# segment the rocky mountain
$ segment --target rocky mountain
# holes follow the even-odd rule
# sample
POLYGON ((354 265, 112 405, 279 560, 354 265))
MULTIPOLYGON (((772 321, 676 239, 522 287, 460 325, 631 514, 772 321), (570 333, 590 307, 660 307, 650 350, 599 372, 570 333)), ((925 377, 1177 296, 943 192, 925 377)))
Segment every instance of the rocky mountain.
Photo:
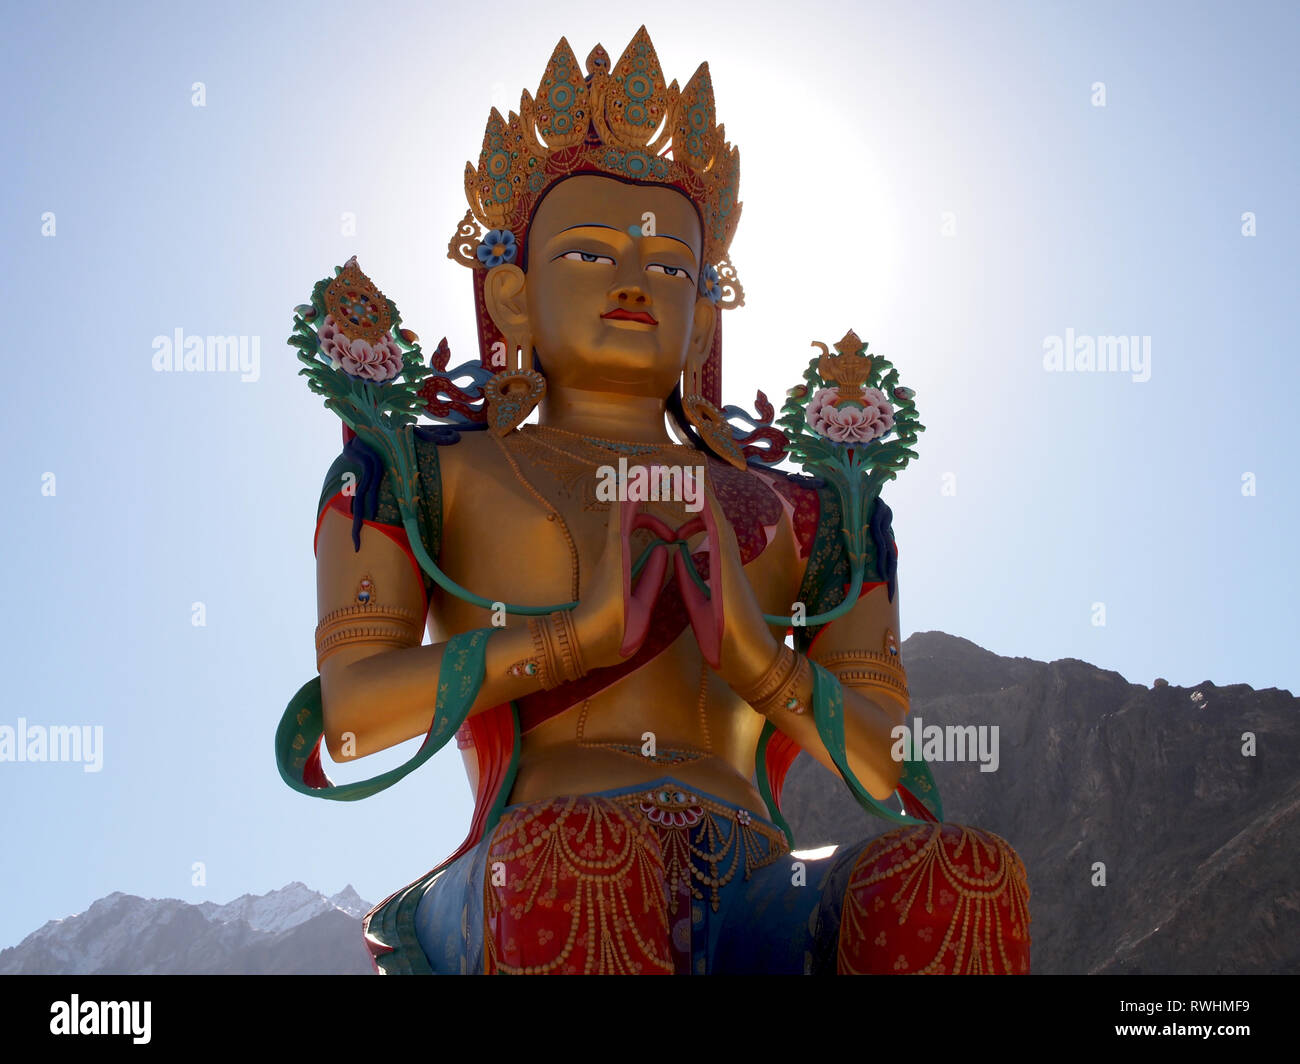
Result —
POLYGON ((329 898, 297 882, 262 896, 245 895, 223 906, 208 901, 197 906, 175 899, 146 899, 117 892, 94 902, 86 912, 46 923, 16 946, 0 951, 0 974, 371 974, 373 969, 361 937, 360 918, 370 907, 350 886, 329 898))
MULTIPOLYGON (((1290 693, 1273 688, 1257 691, 1246 685, 1177 687, 1157 679, 1150 688, 1073 658, 1046 662, 997 656, 964 639, 936 631, 912 634, 901 646, 912 697, 912 715, 926 724, 999 726, 999 764, 987 773, 974 761, 931 764, 948 820, 997 832, 1014 846, 1026 865, 1031 893, 1032 967, 1036 973, 1300 973, 1300 706, 1290 693), (1105 885, 1094 885, 1098 864, 1104 866, 1105 885)), ((786 783, 782 806, 802 848, 849 842, 889 831, 893 826, 858 809, 839 780, 806 755, 799 755, 786 783)))

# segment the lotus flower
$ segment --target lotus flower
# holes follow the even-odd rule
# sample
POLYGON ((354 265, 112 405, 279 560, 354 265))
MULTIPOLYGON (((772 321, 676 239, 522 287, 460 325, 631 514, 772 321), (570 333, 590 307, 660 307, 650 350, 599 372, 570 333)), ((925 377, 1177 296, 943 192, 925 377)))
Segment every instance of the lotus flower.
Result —
POLYGON ((850 444, 862 444, 883 436, 893 425, 893 407, 878 388, 865 388, 861 398, 841 402, 838 387, 829 387, 817 390, 807 408, 806 422, 813 431, 834 442, 850 444))
POLYGON ((377 383, 381 383, 395 378, 403 368, 402 355, 400 349, 392 338, 386 335, 371 343, 362 339, 349 339, 338 326, 333 316, 327 316, 318 333, 322 351, 329 358, 336 369, 340 368, 353 377, 377 383))

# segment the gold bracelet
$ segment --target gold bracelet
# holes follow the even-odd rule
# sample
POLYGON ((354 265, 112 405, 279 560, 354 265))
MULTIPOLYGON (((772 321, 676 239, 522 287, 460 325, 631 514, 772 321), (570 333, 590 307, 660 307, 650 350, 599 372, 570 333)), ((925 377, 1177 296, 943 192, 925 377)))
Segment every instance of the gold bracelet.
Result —
POLYGON ((536 677, 543 690, 550 690, 562 683, 562 676, 552 643, 550 628, 547 617, 530 617, 527 622, 534 649, 534 656, 539 665, 536 677))
POLYGON ((793 671, 793 659, 795 652, 782 642, 772 660, 756 682, 746 690, 737 692, 743 699, 751 704, 768 696, 779 687, 782 677, 793 671))
POLYGON ((581 659, 581 652, 571 611, 565 610, 550 614, 547 620, 552 629, 552 634, 559 651, 564 679, 571 682, 582 678, 586 672, 581 659))
MULTIPOLYGON (((565 682, 573 682, 585 676, 587 671, 582 657, 575 624, 570 610, 553 612, 545 617, 529 618, 528 625, 534 648, 534 661, 539 665, 536 674, 544 690, 549 690, 565 682)), ((517 665, 523 669, 529 662, 521 662, 517 665)), ((516 674, 516 666, 511 666, 511 673, 516 674)))
POLYGON ((773 661, 757 682, 745 692, 737 692, 755 710, 765 716, 778 707, 799 714, 807 713, 807 707, 799 693, 806 684, 811 673, 811 666, 806 658, 783 643, 773 661))

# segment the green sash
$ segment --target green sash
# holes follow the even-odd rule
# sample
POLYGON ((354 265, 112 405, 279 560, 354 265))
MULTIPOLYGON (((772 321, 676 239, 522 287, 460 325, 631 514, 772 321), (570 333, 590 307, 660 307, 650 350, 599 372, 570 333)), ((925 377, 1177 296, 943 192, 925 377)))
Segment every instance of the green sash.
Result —
POLYGON ((415 755, 401 765, 366 780, 336 785, 326 779, 323 787, 313 787, 303 781, 303 773, 308 758, 324 734, 320 677, 316 676, 301 687, 286 708, 276 732, 275 751, 278 769, 283 780, 296 791, 313 797, 342 801, 360 800, 391 786, 429 760, 456 732, 467 718, 483 682, 487 639, 497 629, 484 628, 453 636, 446 642, 439 673, 433 721, 425 740, 415 755))
MULTIPOLYGON (((854 797, 863 808, 876 815, 901 824, 923 824, 929 821, 906 815, 890 808, 872 796, 857 779, 849 765, 846 748, 843 701, 843 689, 835 676, 816 662, 810 662, 814 672, 813 707, 818 733, 854 797)), ((942 806, 936 786, 927 763, 919 757, 904 759, 899 785, 905 787, 938 821, 943 819, 942 806)))
MULTIPOLYGON (((817 663, 810 661, 813 671, 813 712, 818 734, 854 798, 863 809, 872 814, 900 824, 924 824, 929 822, 900 812, 875 799, 859 781, 849 765, 846 746, 842 687, 834 675, 817 663)), ((940 822, 943 818, 942 803, 928 764, 919 757, 904 758, 900 784, 940 822)), ((764 724, 756 754, 756 775, 760 794, 768 808, 770 818, 785 834, 791 846, 795 845, 793 833, 773 798, 768 779, 766 760, 768 744, 778 730, 770 720, 764 724)))

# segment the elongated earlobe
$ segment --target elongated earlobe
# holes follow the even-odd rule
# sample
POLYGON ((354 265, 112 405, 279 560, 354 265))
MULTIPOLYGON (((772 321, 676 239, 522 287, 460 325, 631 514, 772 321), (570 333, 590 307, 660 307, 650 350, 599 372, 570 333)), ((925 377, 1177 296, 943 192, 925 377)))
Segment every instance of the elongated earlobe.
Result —
POLYGON ((492 320, 507 341, 499 364, 494 353, 492 365, 496 372, 483 388, 487 403, 489 431, 498 436, 506 435, 524 421, 544 396, 546 388, 545 377, 531 368, 532 342, 527 303, 526 274, 514 264, 501 264, 491 269, 484 285, 485 304, 492 320))
POLYGON ((702 370, 710 352, 716 320, 716 309, 708 299, 699 299, 697 303, 681 387, 683 412, 710 450, 736 468, 744 470, 747 464, 744 454, 735 441, 731 428, 723 412, 703 396, 702 370))

